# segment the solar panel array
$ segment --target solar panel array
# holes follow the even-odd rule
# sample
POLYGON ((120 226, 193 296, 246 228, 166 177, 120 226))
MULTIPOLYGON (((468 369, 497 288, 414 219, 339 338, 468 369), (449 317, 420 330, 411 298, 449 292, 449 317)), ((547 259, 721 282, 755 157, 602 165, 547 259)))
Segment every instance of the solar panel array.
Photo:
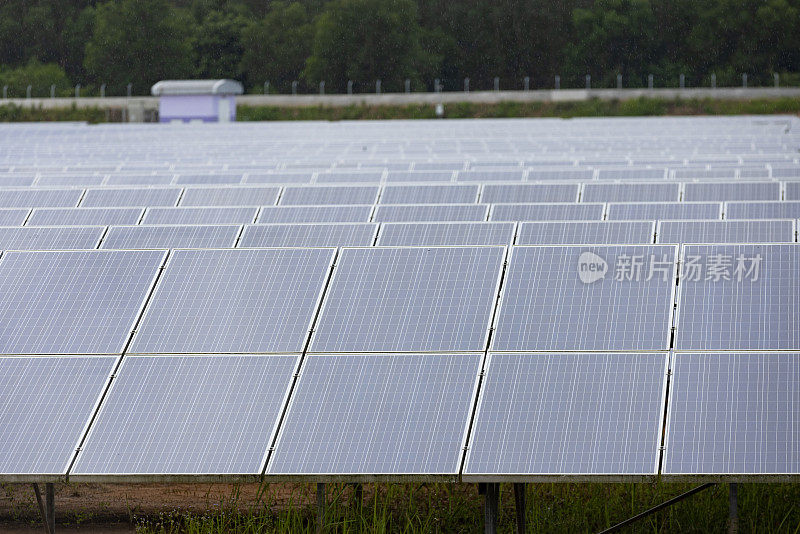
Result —
POLYGON ((123 127, 80 123, 0 126, 0 481, 85 480, 419 480, 484 481, 696 479, 795 480, 800 476, 800 371, 800 256, 797 233, 800 216, 800 120, 790 117, 295 123, 123 127))

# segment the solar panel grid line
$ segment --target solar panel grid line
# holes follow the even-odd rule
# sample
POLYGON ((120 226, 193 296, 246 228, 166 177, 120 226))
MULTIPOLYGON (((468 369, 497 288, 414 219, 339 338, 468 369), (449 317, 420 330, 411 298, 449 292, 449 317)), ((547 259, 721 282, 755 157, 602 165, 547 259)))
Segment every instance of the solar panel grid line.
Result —
MULTIPOLYGON (((168 472, 164 470, 142 470, 129 472, 93 471, 82 471, 81 462, 89 449, 85 446, 78 450, 67 474, 67 480, 78 482, 221 482, 259 482, 262 478, 273 440, 279 426, 280 418, 276 417, 269 430, 264 436, 263 451, 258 462, 254 462, 252 471, 220 470, 212 470, 204 471, 201 464, 189 454, 183 454, 189 461, 193 461, 199 468, 194 471, 168 472)), ((287 360, 292 358, 291 369, 285 385, 276 410, 279 415, 288 402, 292 382, 298 372, 300 361, 300 354, 266 355, 262 354, 129 354, 122 357, 117 369, 92 422, 82 442, 91 445, 93 434, 99 432, 99 426, 95 422, 111 409, 108 398, 115 393, 115 387, 119 388, 120 377, 128 378, 123 373, 136 361, 173 359, 187 361, 194 359, 207 361, 211 365, 239 361, 246 363, 246 360, 255 361, 259 359, 264 363, 271 360, 277 364, 279 359, 287 360)), ((191 420, 181 421, 178 446, 191 445, 192 434, 206 436, 217 430, 198 432, 190 430, 191 420)), ((257 376, 253 374, 259 369, 252 369, 245 373, 239 372, 239 378, 252 378, 256 386, 264 386, 272 382, 273 376, 263 376, 266 370, 261 368, 262 375, 257 376)), ((218 444, 209 444, 212 450, 204 449, 201 455, 207 457, 211 454, 224 455, 232 455, 226 449, 220 449, 218 444)), ((238 428, 238 441, 228 445, 241 449, 243 440, 253 431, 249 428, 238 428)), ((190 404, 182 407, 178 413, 156 414, 162 419, 171 415, 184 416, 185 412, 191 413, 193 406, 190 404)), ((170 394, 181 395, 183 388, 176 388, 172 385, 172 390, 161 391, 154 393, 163 397, 170 394)), ((248 422, 252 427, 263 422, 265 413, 250 414, 254 419, 248 422)), ((210 372, 206 370, 202 378, 208 381, 218 378, 219 372, 210 372)), ((228 392, 224 400, 233 403, 238 402, 236 393, 228 392)), ((186 371, 193 372, 200 370, 199 366, 186 365, 186 371)), ((168 451, 163 451, 158 460, 167 460, 168 451)), ((218 384, 207 391, 223 388, 229 384, 218 384)), ((240 406, 244 411, 254 404, 253 400, 246 406, 240 406)), ((172 459, 179 455, 178 450, 172 450, 172 459)), ((162 406, 152 408, 158 412, 163 412, 162 406)), ((201 395, 196 393, 192 395, 196 401, 201 395)), ((127 416, 122 424, 127 424, 131 421, 127 416)), ((227 435, 212 436, 224 440, 227 435)), ((166 448, 177 444, 160 444, 166 448)), ((146 443, 134 443, 138 446, 146 446, 146 443)), ((126 456, 130 457, 133 451, 128 451, 126 456)), ((242 412, 230 412, 241 416, 242 412)), ((233 463, 235 459, 229 459, 228 464, 233 463)), ((144 460, 143 455, 139 452, 139 457, 144 460)), ((151 407, 149 403, 142 408, 151 407)), ((122 406, 123 410, 128 411, 126 407, 122 406)), ((207 418, 209 414, 201 414, 207 418)), ((163 373, 161 377, 169 376, 163 373)), ((136 415, 135 411, 129 415, 136 415)))
POLYGON ((797 408, 800 404, 800 388, 797 383, 799 355, 796 351, 674 351, 672 355, 670 392, 667 403, 663 453, 660 474, 666 482, 708 482, 751 483, 755 482, 794 483, 800 481, 800 451, 797 447, 797 408), (678 432, 688 434, 690 449, 682 445, 676 453, 678 432), (711 432, 717 432, 717 427, 722 427, 726 440, 721 444, 717 436, 707 436, 711 432), (782 395, 786 403, 784 407, 776 404, 782 395), (677 417, 681 417, 681 427, 676 431, 677 417), (686 463, 679 459, 672 461, 675 455, 681 455, 686 463), (786 469, 775 468, 782 460, 786 469), (781 362, 794 369, 780 368, 781 362), (791 421, 779 421, 785 416, 791 421), (744 465, 754 469, 745 471, 744 465), (684 361, 688 370, 683 371, 684 361), (788 433, 780 431, 788 427, 788 433))
POLYGON ((265 471, 265 480, 280 481, 370 482, 439 481, 458 482, 472 411, 476 398, 484 353, 362 353, 306 354, 265 471), (323 417, 312 425, 304 425, 302 443, 305 447, 300 461, 302 465, 314 461, 318 464, 339 465, 339 469, 322 469, 311 466, 292 468, 289 455, 298 456, 298 451, 290 451, 290 439, 297 445, 298 425, 292 417, 323 417), (380 422, 392 419, 392 432, 399 435, 392 440, 381 441, 380 422), (462 425, 451 420, 455 395, 460 396, 462 425), (321 441, 313 433, 334 433, 324 441, 326 459, 319 460, 321 441), (309 394, 323 396, 319 408, 309 402, 309 394), (349 469, 345 466, 359 461, 374 468, 349 469), (368 425, 372 419, 376 422, 365 436, 358 429, 368 425), (309 390, 312 379, 317 387, 313 394, 309 390), (347 409, 328 414, 339 405, 347 409), (433 467, 417 469, 412 467, 423 464, 433 467), (353 384, 336 382, 343 379, 352 380, 353 384), (349 441, 355 436, 363 436, 355 443, 349 441), (375 452, 356 450, 366 446, 375 452), (362 412, 353 403, 364 404, 362 412), (445 469, 444 461, 448 461, 452 469, 445 469), (349 397, 336 398, 341 391, 349 397), (336 416, 337 420, 324 419, 330 415, 336 416), (425 399, 426 394, 432 394, 435 398, 425 399), (330 370, 326 373, 324 365, 330 365, 330 370), (387 369, 376 366, 377 361, 387 369), (320 379, 328 384, 317 384, 320 379), (408 372, 414 366, 413 376, 408 372), (398 394, 401 402, 394 400, 398 394))
MULTIPOLYGON (((665 351, 639 353, 623 352, 501 352, 488 350, 481 388, 473 416, 473 430, 469 440, 461 473, 461 482, 634 482, 655 480, 659 471, 668 379, 670 368, 669 353, 665 351), (566 466, 588 457, 594 466, 602 455, 599 447, 614 443, 614 439, 595 439, 590 450, 573 453, 567 438, 584 430, 579 425, 603 424, 608 417, 603 415, 602 411, 615 415, 623 413, 624 407, 607 409, 601 399, 596 399, 592 402, 580 401, 581 392, 605 396, 613 385, 608 374, 615 371, 612 360, 616 358, 633 357, 637 359, 631 366, 619 366, 633 376, 619 377, 617 385, 640 384, 642 377, 634 376, 638 366, 644 367, 643 357, 653 358, 652 371, 659 370, 648 378, 659 380, 660 401, 653 406, 659 408, 650 414, 656 422, 657 430, 651 433, 652 470, 646 470, 644 462, 640 462, 641 471, 618 469, 591 469, 581 472, 575 469, 553 469, 539 472, 501 469, 487 470, 489 462, 484 460, 484 468, 470 468, 477 450, 476 441, 483 433, 486 440, 487 429, 478 427, 484 422, 483 414, 488 408, 488 395, 499 387, 509 389, 508 394, 513 398, 515 394, 525 395, 526 391, 517 373, 513 384, 495 385, 493 381, 500 359, 516 359, 518 372, 521 365, 534 364, 536 359, 549 359, 548 366, 534 377, 539 381, 558 380, 559 367, 549 364, 560 359, 574 359, 572 367, 574 382, 569 390, 555 387, 550 391, 540 391, 535 399, 519 399, 512 407, 496 401, 498 418, 507 417, 502 425, 494 422, 495 431, 489 433, 510 431, 523 440, 536 436, 534 442, 523 444, 522 449, 508 449, 505 463, 521 463, 526 453, 531 461, 534 455, 553 454, 553 450, 539 451, 539 444, 561 451, 558 466, 566 466), (538 410, 537 419, 515 431, 510 429, 522 423, 525 414, 513 414, 514 407, 523 410, 530 410, 536 402, 545 402, 548 393, 564 393, 569 399, 559 398, 552 407, 542 404, 538 410), (607 359, 605 364, 596 369, 598 385, 585 384, 588 390, 582 392, 576 389, 585 367, 598 367, 593 360, 607 359), (596 413, 585 420, 578 418, 573 422, 569 408, 564 412, 564 405, 573 401, 585 405, 597 406, 596 413), (559 433, 564 435, 560 444, 546 442, 551 436, 556 437, 559 433), (545 430, 539 430, 552 424, 554 420, 564 426, 545 430), (565 412, 567 420, 560 420, 565 412), (569 453, 578 459, 570 459, 569 453)), ((634 414, 633 399, 636 392, 632 390, 625 404, 628 414, 634 414)), ((636 441, 632 436, 618 441, 628 446, 636 441)), ((482 450, 483 454, 503 455, 495 451, 482 450)), ((502 460, 499 455, 493 463, 498 467, 502 460)), ((610 434, 619 434, 619 428, 612 428, 610 434)), ((630 433, 632 424, 629 419, 627 426, 630 433)), ((602 434, 601 429, 595 429, 596 434, 602 434)), ((503 445, 508 446, 509 439, 505 439, 503 445)))
MULTIPOLYGON (((50 423, 57 423, 52 426, 63 432, 69 417, 78 417, 82 409, 87 412, 85 422, 74 437, 73 445, 65 455, 63 469, 57 472, 46 473, 32 469, 23 470, 19 469, 14 472, 8 472, 0 466, 0 481, 11 483, 16 482, 65 482, 69 469, 95 414, 100 407, 104 394, 112 379, 113 374, 121 359, 121 355, 97 355, 24 356, 20 355, 0 355, 0 366, 5 362, 26 360, 35 365, 43 365, 50 360, 57 365, 64 365, 81 360, 98 364, 94 374, 106 377, 102 382, 96 384, 98 391, 90 406, 81 406, 77 398, 72 402, 58 402, 58 407, 67 411, 64 418, 50 423), (105 359, 105 372, 100 367, 105 359)), ((76 369, 77 373, 72 377, 74 381, 64 384, 67 396, 77 397, 81 392, 79 380, 91 378, 92 372, 85 369, 76 369)), ((56 410, 34 409, 39 406, 26 405, 25 412, 30 415, 46 416, 51 414, 56 410)), ((52 383, 38 383, 39 389, 45 398, 51 398, 55 396, 52 383)), ((49 380, 67 379, 71 378, 63 372, 53 374, 49 380)), ((9 414, 11 402, 4 403, 5 414, 9 414)), ((13 444, 5 444, 4 450, 14 452, 13 444)), ((14 395, 14 388, 2 388, 6 393, 14 395)), ((56 448, 56 444, 51 444, 47 449, 56 448)), ((36 454, 30 448, 26 454, 36 454)), ((37 430, 43 430, 42 425, 37 425, 37 430)), ((20 435, 8 433, 7 437, 20 435)), ((7 373, 3 379, 11 378, 7 373)))

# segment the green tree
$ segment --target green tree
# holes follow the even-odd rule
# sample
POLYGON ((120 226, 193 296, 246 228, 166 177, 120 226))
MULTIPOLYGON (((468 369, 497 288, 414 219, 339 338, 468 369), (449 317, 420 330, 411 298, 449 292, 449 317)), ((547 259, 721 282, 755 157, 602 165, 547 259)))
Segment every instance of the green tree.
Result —
POLYGON ((86 71, 96 82, 112 84, 121 87, 130 82, 141 92, 148 90, 151 85, 160 79, 189 77, 193 70, 189 30, 191 26, 185 15, 170 6, 166 0, 121 0, 114 2, 108 2, 97 6, 93 35, 86 45, 85 60, 86 71))
POLYGON ((374 80, 381 79, 386 90, 401 90, 404 79, 412 79, 418 85, 421 81, 421 73, 436 69, 432 68, 440 59, 422 49, 422 29, 417 19, 417 5, 411 0, 332 0, 316 20, 312 52, 306 63, 303 76, 312 85, 324 80, 329 88, 340 91, 344 90, 348 80, 352 80, 363 88, 374 88, 374 80))
POLYGON ((59 94, 69 90, 71 83, 63 69, 59 65, 52 63, 44 64, 32 58, 26 65, 15 68, 0 69, 0 85, 8 86, 9 96, 22 97, 26 96, 27 86, 31 86, 33 96, 49 96, 51 85, 55 85, 59 94))
POLYGON ((273 88, 286 92, 293 80, 299 80, 304 63, 310 52, 313 32, 307 10, 299 3, 274 2, 270 11, 263 19, 245 29, 242 36, 244 52, 241 61, 241 70, 244 74, 248 86, 260 86, 266 81, 270 81, 273 88))
POLYGON ((242 35, 250 22, 241 14, 212 10, 205 15, 196 27, 193 48, 196 60, 196 75, 202 78, 227 78, 240 79, 241 75, 240 61, 244 52, 244 48, 242 44, 242 35))

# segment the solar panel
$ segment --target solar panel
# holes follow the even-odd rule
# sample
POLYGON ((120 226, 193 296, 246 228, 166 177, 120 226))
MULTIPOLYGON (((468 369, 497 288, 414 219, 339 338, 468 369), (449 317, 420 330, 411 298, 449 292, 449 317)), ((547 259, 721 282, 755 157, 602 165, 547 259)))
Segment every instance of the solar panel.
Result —
POLYGON ((800 473, 800 441, 798 434, 800 423, 800 354, 796 353, 675 353, 670 388, 667 433, 662 471, 663 475, 760 475, 800 473))
POLYGON ((723 168, 707 169, 700 167, 696 168, 676 169, 673 171, 675 179, 679 180, 702 179, 735 179, 736 172, 736 168, 723 168))
POLYGON ((781 202, 729 202, 725 204, 725 219, 791 219, 800 218, 800 201, 785 201, 781 202))
POLYGON ((386 182, 451 182, 453 174, 452 171, 390 171, 387 175, 386 182))
POLYGON ((33 210, 25 225, 30 226, 84 226, 137 224, 142 217, 145 208, 38 208, 33 210))
POLYGON ((173 173, 167 174, 112 174, 107 177, 106 185, 111 186, 136 185, 144 186, 145 185, 169 185, 173 179, 173 173))
POLYGON ((266 206, 261 208, 256 222, 260 224, 277 223, 342 223, 369 222, 373 209, 373 205, 339 205, 337 206, 266 206))
POLYGON ((478 202, 479 185, 453 184, 451 185, 403 185, 387 186, 381 191, 380 204, 465 204, 478 202))
POLYGON ((468 481, 505 475, 523 478, 599 475, 632 476, 653 475, 657 474, 666 388, 668 358, 666 353, 492 353, 489 357, 474 422, 463 478, 468 481))
POLYGON ((580 196, 583 202, 676 202, 680 200, 680 184, 676 183, 586 183, 580 196))
POLYGON ((279 201, 280 205, 341 205, 364 204, 374 204, 378 199, 379 186, 305 186, 303 187, 285 187, 279 201))
POLYGON ((592 180, 595 172, 591 169, 580 168, 566 169, 561 168, 559 169, 532 169, 528 171, 527 181, 532 182, 546 180, 561 180, 584 181, 592 180))
POLYGON ((244 183, 249 184, 261 184, 304 183, 310 183, 314 173, 274 172, 276 173, 248 173, 244 179, 244 183))
POLYGON ((35 174, 12 174, 2 173, 0 176, 0 187, 24 187, 31 186, 35 179, 35 174))
POLYGON ((785 185, 784 199, 788 201, 800 201, 800 182, 787 182, 785 185))
POLYGON ((123 350, 166 255, 166 251, 91 251, 4 252, 0 265, 0 353, 5 354, 116 354, 123 350))
POLYGON ((118 358, 110 356, 79 357, 75 356, 46 357, 42 356, 26 357, 0 356, 0 461, 0 476, 11 474, 62 474, 66 472, 81 438, 98 403, 118 358))
POLYGON ((81 189, 0 189, 0 208, 21 208, 44 207, 76 207, 83 193, 81 189))
POLYGON ((382 246, 470 246, 493 245, 511 245, 514 239, 515 223, 463 222, 455 223, 385 223, 381 225, 377 245, 382 246))
POLYGON ((660 221, 657 230, 657 240, 661 243, 762 243, 795 242, 794 220, 723 220, 721 221, 660 221))
POLYGON ((105 179, 105 175, 95 175, 83 174, 79 175, 65 174, 55 174, 51 175, 40 175, 36 181, 36 186, 84 186, 101 185, 105 179))
POLYGON ((663 202, 659 203, 607 203, 606 220, 666 220, 721 219, 722 211, 722 203, 663 202))
POLYGON ((662 180, 666 178, 667 174, 666 168, 611 168, 609 169, 600 169, 598 172, 598 180, 662 180))
POLYGON ((444 170, 451 171, 457 171, 463 169, 466 164, 462 161, 436 161, 432 162, 414 162, 414 170, 421 171, 440 171, 444 170))
POLYGON ((603 220, 604 204, 572 203, 564 203, 560 204, 550 203, 531 203, 527 204, 493 204, 490 215, 490 221, 534 221, 539 220, 544 221, 548 220, 555 221, 580 220, 603 220))
POLYGON ((647 244, 653 242, 655 230, 655 223, 650 221, 561 221, 557 222, 524 222, 519 224, 515 245, 617 244, 647 244))
POLYGON ((775 178, 795 178, 800 177, 800 166, 797 165, 785 166, 784 167, 773 165, 771 171, 771 176, 775 178))
POLYGON ((81 203, 81 207, 142 207, 165 206, 176 206, 182 190, 178 188, 140 188, 138 189, 88 189, 81 203))
POLYGON ((505 182, 518 181, 522 181, 524 175, 522 170, 471 170, 469 171, 459 171, 456 178, 457 182, 482 182, 501 181, 505 182))
POLYGON ((492 341, 492 350, 503 351, 602 350, 629 350, 648 351, 668 349, 677 255, 677 247, 670 245, 529 246, 513 248, 506 274, 492 341))
POLYGON ((481 194, 481 202, 488 203, 526 203, 549 202, 577 202, 578 196, 579 184, 488 184, 483 187, 481 194))
POLYGON ((155 224, 162 225, 193 225, 202 224, 209 225, 232 224, 248 224, 254 221, 260 208, 251 206, 252 207, 185 207, 151 208, 147 209, 141 223, 151 225, 155 224))
POLYGON ((318 183, 382 183, 383 172, 373 172, 355 171, 351 172, 337 171, 332 172, 326 172, 317 174, 316 181, 318 183))
POLYGON ((250 225, 246 226, 238 244, 238 248, 255 247, 330 247, 353 246, 371 246, 374 242, 379 225, 368 223, 329 223, 327 224, 270 224, 250 225))
POLYGON ((70 473, 78 479, 83 475, 181 474, 261 474, 298 359, 295 355, 216 355, 190 355, 126 356, 70 473))
POLYGON ((131 353, 243 353, 302 352, 335 255, 334 249, 318 249, 202 250, 177 250, 173 252, 145 313, 130 349, 131 353))
POLYGON ((93 227, 0 227, 0 249, 13 250, 49 250, 72 249, 96 249, 106 228, 98 225, 93 227))
POLYGON ((234 247, 241 229, 240 225, 167 225, 161 226, 150 225, 146 226, 111 226, 102 243, 102 249, 154 249, 177 248, 230 248, 234 247))
POLYGON ((201 188, 195 187, 185 189, 180 201, 180 206, 239 206, 272 205, 276 204, 280 191, 279 187, 238 187, 234 188, 212 187, 201 188))
POLYGON ((480 351, 484 350, 505 253, 504 247, 455 247, 451 248, 358 248, 342 249, 309 349, 315 352, 351 352, 480 351))
POLYGON ((437 222, 480 221, 486 221, 489 205, 485 204, 419 204, 417 205, 377 205, 372 220, 378 222, 437 222))
POLYGON ((738 183, 688 183, 684 185, 683 201, 752 201, 781 200, 780 182, 740 182, 738 183))
POLYGON ((417 473, 457 475, 476 391, 481 359, 481 354, 328 354, 308 356, 305 361, 267 470, 268 474, 312 475, 324 474, 412 474, 417 473))
POLYGON ((27 209, 0 208, 0 226, 19 226, 23 224, 28 217, 31 210, 27 209))
POLYGON ((240 173, 229 173, 225 174, 179 174, 175 180, 175 184, 238 184, 242 182, 243 175, 240 173))
POLYGON ((800 331, 796 327, 796 319, 800 313, 800 247, 795 244, 733 244, 729 245, 685 245, 682 252, 680 292, 676 322, 676 349, 682 350, 800 350, 800 331))

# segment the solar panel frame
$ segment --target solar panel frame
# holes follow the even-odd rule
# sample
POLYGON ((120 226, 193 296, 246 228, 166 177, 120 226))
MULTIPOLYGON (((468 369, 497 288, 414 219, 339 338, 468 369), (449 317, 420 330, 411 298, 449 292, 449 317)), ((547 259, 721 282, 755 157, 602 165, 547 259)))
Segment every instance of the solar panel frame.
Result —
MULTIPOLYGON (((483 369, 484 378, 475 407, 471 433, 462 469, 461 482, 533 482, 537 483, 560 482, 638 482, 655 480, 658 475, 661 457, 660 448, 665 420, 663 416, 667 400, 668 380, 670 359, 668 351, 660 351, 639 353, 623 352, 503 352, 489 351, 483 369), (476 449, 475 442, 480 431, 481 415, 486 410, 485 403, 494 374, 493 360, 500 358, 516 358, 521 366, 532 362, 528 358, 574 358, 576 363, 585 358, 597 358, 606 357, 607 362, 615 357, 632 357, 638 360, 650 355, 655 360, 653 365, 658 364, 657 358, 663 358, 663 363, 659 366, 661 382, 658 408, 656 412, 657 430, 652 437, 653 469, 649 471, 621 473, 621 470, 604 472, 572 472, 568 471, 534 472, 511 471, 505 472, 484 472, 469 469, 476 449)), ((575 371, 582 371, 584 366, 578 364, 575 371)), ((529 405, 525 402, 524 407, 529 410, 529 405)), ((589 455, 597 454, 594 450, 589 455)), ((546 420, 545 425, 552 422, 546 420)), ((517 422, 512 420, 511 425, 517 422)))
MULTIPOLYGON (((460 353, 485 351, 487 340, 495 314, 496 299, 504 272, 504 266, 510 247, 502 246, 472 247, 447 247, 439 246, 423 247, 401 246, 399 247, 342 247, 336 261, 336 266, 331 276, 326 294, 319 311, 317 320, 308 345, 307 354, 315 353, 320 354, 357 353, 460 353), (476 344, 475 348, 467 346, 454 347, 434 346, 429 340, 426 347, 406 347, 398 348, 396 340, 378 342, 372 340, 357 347, 343 347, 340 341, 331 342, 319 339, 323 336, 328 335, 327 312, 336 305, 338 282, 341 277, 347 275, 342 274, 347 254, 358 254, 358 251, 366 251, 375 255, 395 250, 428 251, 437 250, 454 249, 502 249, 501 262, 496 276, 492 294, 494 296, 488 315, 485 333, 480 347, 476 344), (386 347, 390 343, 395 343, 394 347, 386 347)), ((354 316, 351 312, 347 317, 352 321, 354 316)), ((371 318, 379 318, 378 314, 372 313, 371 318)), ((439 343, 444 344, 440 339, 439 343)))
MULTIPOLYGON (((746 471, 738 469, 719 470, 698 468, 694 470, 671 468, 670 463, 672 448, 676 438, 674 431, 677 409, 675 404, 684 387, 691 389, 695 384, 684 385, 685 379, 700 381, 703 399, 710 399, 718 385, 723 383, 729 398, 734 394, 734 385, 745 381, 739 367, 752 363, 759 359, 786 357, 786 362, 797 364, 797 351, 675 351, 671 356, 671 384, 666 410, 666 424, 664 432, 664 450, 661 466, 661 478, 667 482, 745 482, 780 482, 795 483, 800 481, 800 458, 793 459, 798 468, 793 472, 781 472, 776 470, 746 471), (694 373, 687 375, 682 369, 681 360, 693 358, 727 358, 729 366, 736 366, 736 372, 726 372, 726 382, 713 381, 712 377, 694 373)), ((733 403, 716 401, 714 406, 718 408, 712 413, 714 428, 718 426, 728 427, 726 433, 729 441, 733 433, 732 427, 744 425, 753 426, 748 418, 735 417, 734 413, 724 409, 733 407, 733 403), (727 421, 724 416, 731 416, 727 421)), ((724 451, 714 450, 715 441, 704 440, 692 442, 692 448, 711 448, 715 457, 720 453, 732 456, 739 452, 729 448, 724 451)), ((775 384, 765 384, 755 391, 765 405, 777 394, 775 384), (768 393, 763 392, 767 386, 771 386, 768 393)), ((796 373, 775 373, 776 377, 789 379, 787 386, 789 396, 798 397, 796 373)), ((740 459, 735 463, 753 465, 753 458, 749 455, 744 462, 740 459)), ((760 439, 770 439, 770 449, 776 436, 765 436, 762 429, 760 439)), ((703 460, 697 456, 705 453, 692 451, 696 456, 689 461, 696 463, 703 460)), ((773 414, 793 416, 790 411, 775 410, 773 414)), ((695 424, 702 414, 695 413, 695 424)), ((705 428, 693 431, 695 435, 701 433, 705 428)), ((744 394, 750 394, 754 391, 747 388, 744 394)), ((763 457, 764 447, 757 449, 763 457)), ((749 431, 747 437, 753 437, 749 431)), ((753 407, 749 402, 747 408, 753 407)))
MULTIPOLYGON (((479 378, 485 356, 479 352, 462 353, 363 353, 319 353, 306 356, 299 373, 298 383, 286 407, 284 420, 280 428, 275 442, 274 451, 269 457, 264 476, 271 481, 321 481, 402 482, 411 481, 458 482, 462 463, 464 448, 467 442, 473 409, 478 394, 479 378), (276 467, 289 439, 288 432, 292 431, 292 419, 299 410, 298 405, 305 393, 304 377, 309 376, 308 367, 319 365, 327 359, 356 359, 371 360, 383 363, 392 359, 405 359, 419 364, 424 368, 427 361, 444 359, 449 357, 462 360, 473 359, 473 362, 464 362, 464 366, 472 365, 474 370, 469 391, 469 401, 465 407, 459 446, 450 451, 455 469, 434 471, 430 469, 422 470, 409 469, 387 470, 364 469, 358 470, 333 469, 327 470, 293 470, 276 467)), ((365 377, 363 373, 348 375, 358 384, 365 377)), ((444 380, 455 379, 454 372, 443 376, 444 380)), ((417 382, 404 382, 396 380, 394 385, 400 386, 417 382)), ((326 387, 324 391, 336 395, 340 390, 335 390, 326 387)), ((330 426, 341 424, 341 421, 329 421, 330 426)), ((409 410, 411 416, 418 415, 419 411, 409 410)), ((451 389, 445 388, 438 393, 448 393, 451 389)), ((431 456, 426 454, 422 461, 427 461, 431 456)), ((397 450, 396 457, 402 456, 401 451, 397 450)), ((327 375, 329 381, 337 378, 327 375)), ((325 409, 328 404, 323 404, 321 410, 325 409)), ((347 414, 356 415, 351 410, 347 414)), ((348 439, 345 433, 343 441, 348 439)), ((429 429, 428 435, 433 436, 429 429)), ((312 427, 317 430, 318 425, 312 427)))
POLYGON ((109 387, 107 395, 99 409, 91 427, 85 435, 84 446, 78 453, 73 466, 69 473, 69 479, 78 482, 187 482, 191 483, 200 482, 260 482, 269 455, 291 392, 294 381, 292 377, 297 375, 302 357, 298 354, 131 354, 123 357, 117 375, 109 387), (218 362, 222 359, 237 359, 260 358, 267 360, 275 360, 279 359, 294 360, 291 366, 292 372, 287 378, 282 397, 278 405, 269 436, 264 438, 264 450, 257 469, 250 472, 171 472, 157 471, 88 473, 79 471, 81 458, 89 448, 93 437, 102 421, 102 417, 108 410, 121 377, 125 378, 126 362, 141 360, 152 360, 162 358, 173 358, 188 359, 195 358, 218 362))
MULTIPOLYGON (((85 412, 85 421, 80 430, 74 437, 70 447, 64 449, 64 460, 63 467, 57 471, 53 469, 5 469, 0 465, 0 482, 8 483, 21 482, 62 482, 68 469, 83 438, 88 430, 93 416, 97 411, 99 407, 120 357, 119 355, 64 355, 52 356, 36 355, 32 356, 14 355, 0 355, 0 364, 6 361, 14 360, 19 361, 26 360, 37 365, 44 365, 48 362, 60 365, 81 360, 97 362, 98 367, 97 372, 100 376, 105 375, 104 380, 97 384, 97 393, 95 399, 86 403, 92 408, 85 412), (104 363, 107 367, 105 374, 100 367, 104 363)), ((75 396, 80 385, 75 381, 91 378, 87 372, 81 372, 74 375, 75 380, 70 382, 67 395, 75 396)), ((59 398, 54 404, 73 416, 77 416, 77 411, 80 406, 72 402, 63 403, 63 398, 59 398)), ((27 416, 42 417, 59 415, 50 410, 34 410, 26 410, 27 416)), ((54 396, 54 391, 50 389, 42 389, 46 384, 38 383, 38 392, 45 398, 54 396)), ((65 421, 59 419, 56 425, 62 432, 65 425, 65 421)), ((9 446, 4 446, 2 450, 9 450, 9 446)), ((4 404, 4 409, 8 411, 8 405, 4 404)), ((2 377, 9 378, 5 373, 2 377)), ((48 449, 54 447, 49 444, 48 449)), ((37 438, 36 443, 41 443, 37 438)), ((37 425, 41 425, 41 420, 37 425)))

